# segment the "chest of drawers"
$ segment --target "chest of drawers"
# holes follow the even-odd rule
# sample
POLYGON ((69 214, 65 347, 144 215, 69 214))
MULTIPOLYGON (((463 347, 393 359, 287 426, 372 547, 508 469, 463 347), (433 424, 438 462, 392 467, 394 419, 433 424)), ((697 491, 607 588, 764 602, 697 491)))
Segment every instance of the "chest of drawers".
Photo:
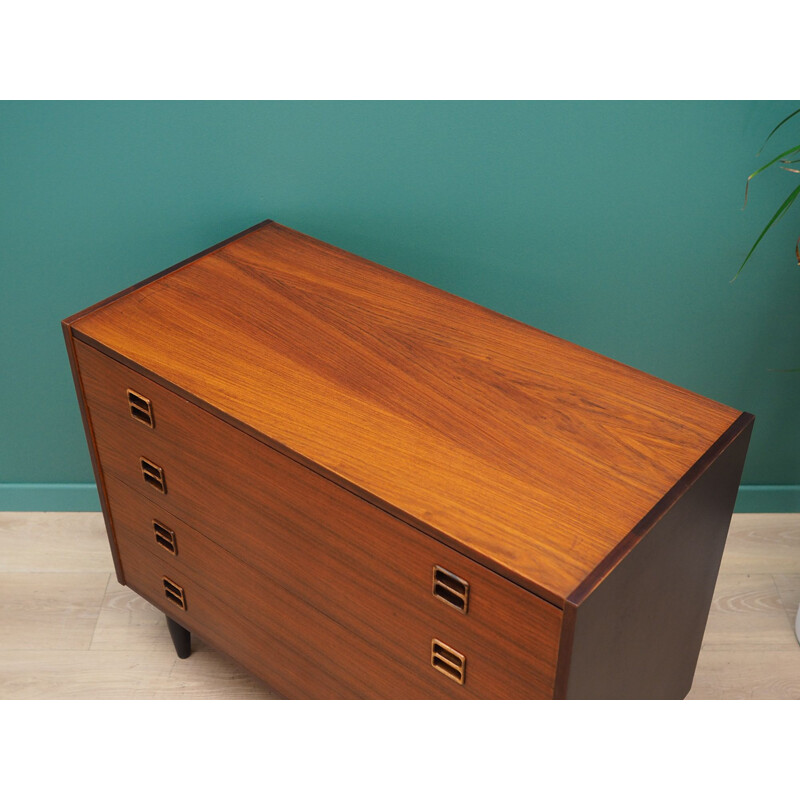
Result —
POLYGON ((690 688, 754 418, 268 221, 64 321, 63 325, 118 579, 165 613, 180 652, 192 632, 230 655, 280 693, 297 698, 678 698, 690 688))

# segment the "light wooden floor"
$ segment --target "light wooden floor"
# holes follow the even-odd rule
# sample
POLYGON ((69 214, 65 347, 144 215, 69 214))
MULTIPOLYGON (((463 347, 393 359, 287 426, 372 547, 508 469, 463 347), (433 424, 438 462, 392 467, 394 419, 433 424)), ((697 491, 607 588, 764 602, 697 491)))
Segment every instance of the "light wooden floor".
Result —
MULTIPOLYGON (((0 698, 195 699, 273 699, 276 695, 228 658, 195 639, 193 656, 183 662, 176 657, 162 615, 140 598, 116 582, 100 513, 0 513, 0 698)), ((794 617, 800 600, 800 515, 734 515, 707 629, 690 698, 800 698, 800 648, 793 634, 794 617)))

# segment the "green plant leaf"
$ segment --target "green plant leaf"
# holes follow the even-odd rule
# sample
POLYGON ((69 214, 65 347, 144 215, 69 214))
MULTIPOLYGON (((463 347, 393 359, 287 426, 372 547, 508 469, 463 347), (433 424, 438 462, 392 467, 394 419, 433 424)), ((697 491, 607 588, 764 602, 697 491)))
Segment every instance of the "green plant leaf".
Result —
POLYGON ((765 140, 757 155, 760 155, 767 143, 775 132, 781 127, 790 119, 799 113, 800 113, 800 107, 793 112, 776 125, 774 129, 770 133, 765 140))
POLYGON ((766 164, 758 169, 747 178, 746 185, 744 206, 746 206, 749 186, 750 181, 769 167, 782 159, 786 156, 796 152, 800 152, 800 145, 797 145, 774 158, 766 164))
POLYGON ((768 231, 783 215, 793 203, 800 194, 800 185, 798 185, 789 195, 776 212, 763 230, 758 238, 750 250, 742 264, 731 282, 737 278, 758 245, 768 231))

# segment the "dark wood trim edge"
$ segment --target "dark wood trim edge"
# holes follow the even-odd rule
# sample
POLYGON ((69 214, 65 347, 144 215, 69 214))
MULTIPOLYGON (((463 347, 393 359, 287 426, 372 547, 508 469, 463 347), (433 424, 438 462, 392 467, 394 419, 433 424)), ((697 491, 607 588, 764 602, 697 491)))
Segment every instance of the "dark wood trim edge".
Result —
POLYGON ((74 383, 95 478, 115 570, 119 583, 123 585, 126 583, 120 559, 104 480, 98 457, 94 434, 92 427, 85 400, 85 396, 74 346, 73 331, 69 324, 64 320, 62 327, 71 368, 74 383))
POLYGON ((274 223, 272 219, 266 219, 245 230, 235 234, 230 237, 155 274, 146 278, 139 282, 72 315, 63 321, 71 326, 85 316, 145 286, 150 284, 171 273, 178 270, 211 253, 261 228, 274 223))
POLYGON ((560 636, 553 699, 566 699, 574 637, 577 612, 577 607, 569 601, 564 606, 560 636))
POLYGON ((661 499, 607 555, 586 577, 567 598, 567 605, 578 606, 654 526, 727 448, 754 423, 755 416, 747 412, 742 412, 739 416, 705 453, 700 457, 661 499))

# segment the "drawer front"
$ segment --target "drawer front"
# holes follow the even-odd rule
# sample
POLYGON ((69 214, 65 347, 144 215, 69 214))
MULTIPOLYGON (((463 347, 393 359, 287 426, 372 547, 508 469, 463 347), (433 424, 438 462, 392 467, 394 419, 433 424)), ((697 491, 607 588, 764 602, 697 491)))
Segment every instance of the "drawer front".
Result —
MULTIPOLYGON (((474 662, 477 653, 487 653, 481 672, 468 668, 465 683, 457 688, 482 697, 552 697, 561 619, 560 610, 190 403, 82 343, 76 343, 81 375, 104 477, 123 483, 183 524, 201 531, 208 538, 369 642, 379 640, 391 656, 413 670, 415 662, 409 655, 409 642, 439 640, 474 662), (445 600, 455 599, 444 589, 445 598, 434 596, 433 575, 436 565, 469 584, 466 613, 445 600), (130 411, 129 389, 149 404, 149 423, 130 411)), ((114 509, 122 492, 117 484, 109 500, 119 538, 114 509)))
MULTIPOLYGON (((212 625, 212 633, 225 636, 229 619, 240 617, 263 633, 255 640, 267 660, 249 668, 282 693, 285 669, 290 677, 297 673, 296 658, 302 658, 304 667, 334 676, 347 696, 382 698, 492 698, 497 696, 486 677, 496 657, 494 650, 466 648, 463 685, 433 667, 431 652, 434 637, 447 647, 453 644, 440 629, 411 629, 399 659, 396 648, 375 633, 368 641, 316 609, 256 569, 236 557, 114 477, 107 479, 110 506, 126 577, 131 586, 149 599, 157 598, 163 611, 179 621, 183 617, 190 630, 197 621, 212 625), (165 576, 185 590, 186 611, 172 603, 161 582, 165 576), (140 565, 143 560, 153 567, 143 574, 140 565), (218 604, 210 614, 208 603, 218 604)), ((331 697, 331 685, 312 681, 290 696, 331 697)), ((227 640, 220 647, 236 657, 237 640, 227 640)))
POLYGON ((353 695, 342 682, 285 644, 270 628, 263 628, 219 601, 212 593, 204 590, 181 569, 167 563, 128 540, 119 543, 120 557, 125 561, 125 576, 128 585, 157 608, 213 646, 230 655, 255 675, 266 681, 270 687, 285 696, 302 699, 350 699, 353 695), (164 576, 184 590, 187 609, 178 608, 166 595, 163 583, 164 576))
MULTIPOLYGON (((183 550, 180 559, 162 558, 159 552, 140 546, 141 537, 127 525, 125 512, 113 511, 114 524, 123 531, 118 541, 128 585, 173 619, 228 654, 285 696, 302 699, 457 699, 471 696, 462 687, 435 674, 421 654, 415 671, 397 663, 378 646, 370 644, 195 531, 175 521, 183 550)), ((162 509, 152 509, 163 518, 162 509)))

